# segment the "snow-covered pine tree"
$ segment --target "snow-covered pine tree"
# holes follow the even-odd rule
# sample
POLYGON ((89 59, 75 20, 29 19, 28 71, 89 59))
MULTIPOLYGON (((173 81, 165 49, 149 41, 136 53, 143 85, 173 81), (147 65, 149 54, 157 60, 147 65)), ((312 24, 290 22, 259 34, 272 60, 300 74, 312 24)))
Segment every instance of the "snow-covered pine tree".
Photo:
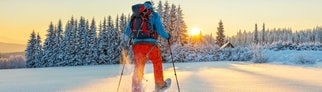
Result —
MULTIPOLYGON (((163 16, 163 8, 162 1, 160 0, 157 7, 159 7, 156 9, 156 13, 157 11, 161 17, 163 16)), ((162 20, 163 20, 164 19, 162 19, 162 20)))
POLYGON ((262 34, 262 40, 261 38, 262 42, 262 43, 266 43, 265 39, 266 35, 265 30, 265 23, 263 23, 262 34))
POLYGON ((43 65, 39 67, 48 67, 53 66, 54 59, 51 57, 54 55, 53 48, 55 44, 54 37, 55 39, 55 35, 54 26, 52 23, 52 21, 49 26, 49 29, 46 31, 48 32, 46 36, 48 37, 45 40, 43 48, 44 52, 44 56, 43 56, 41 61, 42 61, 40 65, 43 65))
POLYGON ((120 23, 119 26, 121 28, 119 28, 122 34, 123 33, 125 32, 126 25, 127 27, 126 20, 127 20, 125 15, 124 14, 123 12, 122 15, 121 15, 119 23, 120 23))
POLYGON ((129 22, 128 20, 130 20, 130 18, 126 18, 124 14, 122 14, 119 21, 120 25, 120 30, 119 34, 120 33, 119 37, 120 39, 120 43, 122 44, 120 44, 123 49, 126 50, 127 54, 130 56, 134 55, 133 54, 131 50, 130 43, 130 39, 132 38, 130 38, 125 35, 124 34, 127 24, 128 25, 127 20, 128 21, 129 22))
POLYGON ((77 21, 72 17, 70 21, 66 24, 66 28, 65 29, 63 41, 61 45, 61 47, 63 51, 63 62, 58 65, 61 66, 70 66, 74 65, 72 64, 75 60, 75 58, 73 57, 75 57, 77 53, 76 54, 77 50, 76 52, 77 41, 78 38, 76 38, 77 32, 76 28, 77 26, 77 21))
POLYGON ((254 37, 254 43, 257 44, 258 44, 258 33, 257 24, 255 24, 254 37))
POLYGON ((76 62, 76 65, 83 65, 87 64, 86 58, 88 46, 87 39, 88 41, 87 37, 88 33, 88 28, 87 30, 88 26, 87 27, 88 23, 88 21, 87 23, 84 17, 81 17, 79 23, 78 29, 79 43, 78 41, 79 45, 79 49, 77 55, 78 53, 79 57, 78 59, 81 61, 76 62))
POLYGON ((246 34, 247 34, 246 30, 244 30, 243 33, 243 46, 246 46, 248 38, 247 40, 247 38, 246 34))
POLYGON ((319 35, 318 39, 319 37, 319 42, 322 43, 322 27, 317 27, 316 29, 318 32, 318 37, 319 35))
POLYGON ((234 42, 239 44, 236 45, 243 46, 243 42, 244 36, 243 38, 242 33, 240 29, 237 33, 237 41, 234 42))
POLYGON ((169 30, 168 30, 172 37, 172 39, 170 39, 170 43, 174 45, 178 44, 179 42, 179 37, 180 39, 179 34, 177 28, 178 26, 176 20, 177 22, 177 10, 175 5, 173 4, 172 4, 169 16, 170 17, 170 21, 169 30))
POLYGON ((163 16, 161 16, 163 20, 163 24, 166 31, 169 31, 170 29, 170 7, 168 1, 166 1, 164 5, 164 9, 163 10, 165 11, 162 12, 163 16))
POLYGON ((111 16, 108 16, 107 23, 107 27, 106 25, 107 30, 107 34, 106 32, 108 40, 108 44, 106 48, 107 48, 107 54, 108 62, 106 63, 110 64, 113 64, 114 62, 114 60, 112 60, 113 56, 114 53, 112 53, 113 51, 112 36, 113 38, 112 33, 114 29, 114 28, 111 16))
POLYGON ((308 33, 310 42, 315 42, 315 34, 316 34, 313 30, 309 30, 308 33))
POLYGON ((98 57, 97 42, 97 38, 96 25, 95 20, 93 17, 90 27, 90 29, 87 36, 88 40, 87 41, 88 46, 87 48, 87 52, 86 59, 87 65, 93 65, 97 64, 98 57))
POLYGON ((188 43, 188 40, 187 27, 186 23, 185 23, 183 15, 184 15, 183 12, 183 11, 180 6, 179 6, 177 10, 178 16, 177 24, 179 25, 177 25, 178 27, 177 26, 179 34, 180 39, 179 37, 180 41, 180 44, 183 45, 188 43))
POLYGON ((86 20, 85 27, 86 31, 84 32, 86 33, 85 36, 85 52, 84 56, 85 54, 85 59, 83 61, 84 64, 86 65, 90 64, 91 60, 92 59, 88 57, 91 56, 89 54, 89 43, 90 45, 89 40, 89 36, 90 32, 89 34, 90 30, 89 32, 90 29, 89 22, 90 21, 86 20))
POLYGON ((268 38, 267 40, 268 43, 272 43, 274 41, 273 34, 272 30, 268 31, 269 35, 268 33, 269 40, 268 38))
POLYGON ((285 41, 289 42, 292 42, 292 36, 293 34, 291 30, 289 32, 288 30, 287 36, 287 40, 285 41))
POLYGON ((36 46, 35 50, 36 50, 34 54, 35 54, 35 66, 33 67, 37 67, 41 66, 40 63, 42 59, 43 55, 42 45, 41 42, 42 44, 41 38, 38 32, 36 40, 36 44, 35 48, 36 46))
POLYGON ((322 27, 317 27, 316 26, 315 31, 317 31, 316 35, 316 39, 317 39, 316 43, 322 43, 322 27))
POLYGON ((115 64, 119 63, 120 59, 120 45, 121 47, 120 42, 118 32, 119 31, 115 30, 117 28, 114 28, 111 16, 109 16, 108 19, 107 33, 109 40, 108 42, 109 44, 107 48, 108 48, 108 52, 109 64, 115 64))
MULTIPOLYGON (((109 28, 109 27, 114 29, 114 25, 112 19, 112 17, 110 16, 108 16, 107 23, 107 28, 109 28)), ((109 31, 109 30, 108 29, 108 31, 109 31)))
POLYGON ((224 32, 224 28, 222 20, 220 20, 219 25, 219 27, 217 27, 217 31, 218 29, 216 39, 216 44, 221 47, 224 43, 225 45, 225 37, 224 32))
POLYGON ((74 46, 73 44, 72 53, 73 51, 74 55, 72 58, 72 62, 70 62, 69 66, 73 66, 80 65, 81 60, 82 62, 80 52, 81 48, 80 50, 81 45, 80 47, 81 43, 80 45, 81 37, 79 28, 80 22, 79 24, 77 20, 76 19, 74 23, 74 27, 73 29, 75 33, 73 41, 74 46))
POLYGON ((53 64, 54 62, 53 66, 59 66, 58 64, 62 62, 63 61, 63 57, 64 53, 63 54, 62 48, 60 48, 61 43, 62 43, 63 38, 63 34, 62 23, 60 19, 56 28, 54 41, 55 43, 53 47, 53 51, 54 55, 52 56, 54 60, 53 64))
POLYGON ((119 15, 117 15, 115 22, 115 29, 116 31, 120 31, 119 26, 119 15))
POLYGON ((106 21, 107 21, 105 17, 103 23, 103 24, 104 25, 100 24, 99 35, 98 47, 99 55, 99 59, 97 63, 100 64, 108 64, 108 50, 107 48, 109 44, 108 41, 109 40, 107 32, 107 25, 106 21))
MULTIPOLYGON (((170 29, 170 7, 168 1, 166 1, 163 8, 162 16, 159 17, 162 17, 163 24, 165 31, 169 33, 170 29)), ((163 62, 169 61, 170 59, 168 49, 169 45, 168 47, 168 41, 163 39, 159 38, 160 44, 161 45, 160 48, 162 54, 163 62)))
MULTIPOLYGON (((128 56, 122 57, 124 56, 120 56, 119 61, 115 62, 118 63, 119 63, 123 62, 123 64, 125 59, 126 61, 127 57, 132 58, 133 58, 133 54, 130 42, 131 38, 127 36, 124 34, 126 26, 128 26, 129 22, 131 22, 131 15, 127 15, 129 16, 123 20, 122 15, 120 19, 121 20, 117 19, 118 22, 116 22, 120 24, 119 27, 117 27, 115 28, 120 30, 116 32, 118 35, 118 37, 119 41, 118 41, 120 46, 118 48, 121 52, 127 55, 128 56)), ((115 39, 114 37, 113 39, 115 39)))
POLYGON ((37 46, 36 48, 37 41, 35 40, 37 40, 35 32, 33 31, 30 36, 30 38, 27 44, 27 47, 25 51, 26 62, 26 66, 29 68, 32 68, 36 66, 36 56, 35 54, 37 46))
POLYGON ((74 21, 72 16, 72 19, 69 21, 67 23, 65 28, 63 40, 61 44, 60 45, 61 50, 62 48, 62 53, 61 53, 63 57, 62 61, 58 64, 56 65, 61 66, 67 66, 69 62, 71 62, 72 57, 74 56, 72 52, 73 42, 74 37, 73 35, 77 34, 72 31, 73 27, 73 25, 72 25, 74 21))

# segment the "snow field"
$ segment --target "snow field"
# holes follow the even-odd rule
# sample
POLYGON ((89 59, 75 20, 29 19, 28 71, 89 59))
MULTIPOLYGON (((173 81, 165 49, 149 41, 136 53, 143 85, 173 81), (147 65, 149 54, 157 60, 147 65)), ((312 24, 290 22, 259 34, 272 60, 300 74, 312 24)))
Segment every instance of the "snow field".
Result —
MULTIPOLYGON (((322 76, 322 67, 295 65, 282 65, 274 63, 262 64, 254 64, 250 62, 240 62, 223 61, 219 62, 210 62, 188 63, 175 63, 180 87, 182 92, 261 92, 322 92, 322 79, 319 77, 322 76)), ((116 92, 122 66, 120 65, 100 65, 98 66, 89 66, 67 67, 44 68, 24 69, 20 69, 0 70, 0 91, 3 92, 75 92, 116 92)), ((133 69, 133 65, 127 65, 125 69, 120 88, 120 92, 131 92, 131 77, 133 69)), ((151 92, 154 88, 154 81, 152 65, 147 63, 145 70, 144 82, 143 82, 146 92, 151 92)), ((177 87, 171 63, 164 63, 164 78, 172 78, 172 84, 168 92, 177 92, 177 87)), ((322 65, 319 63, 315 65, 322 65)))

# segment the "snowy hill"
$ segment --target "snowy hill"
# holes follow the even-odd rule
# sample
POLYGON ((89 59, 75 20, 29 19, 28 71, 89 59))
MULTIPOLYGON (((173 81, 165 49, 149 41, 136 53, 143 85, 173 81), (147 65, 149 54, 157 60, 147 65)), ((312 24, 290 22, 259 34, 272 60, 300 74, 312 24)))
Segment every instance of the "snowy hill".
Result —
POLYGON ((0 53, 5 53, 20 52, 24 52, 24 51, 26 47, 26 46, 21 44, 7 43, 0 42, 0 53))
MULTIPOLYGON (((320 62, 314 66, 307 67, 299 66, 294 66, 271 64, 254 64, 246 62, 202 62, 198 63, 176 63, 178 77, 181 89, 182 92, 322 92, 322 68, 320 62)), ((89 66, 67 67, 21 69, 0 70, 0 92, 116 92, 118 82, 122 65, 101 65, 99 66, 89 66)), ((133 65, 126 65, 125 74, 122 79, 121 87, 121 92, 130 92, 131 87, 131 73, 133 69, 133 65)), ((145 76, 144 86, 147 92, 151 92, 154 86, 153 79, 152 66, 151 64, 147 64, 145 72, 145 76)), ((171 78, 174 80, 173 70, 171 63, 164 64, 164 70, 165 78, 171 78)), ((177 92, 175 80, 172 85, 168 92, 177 92)))

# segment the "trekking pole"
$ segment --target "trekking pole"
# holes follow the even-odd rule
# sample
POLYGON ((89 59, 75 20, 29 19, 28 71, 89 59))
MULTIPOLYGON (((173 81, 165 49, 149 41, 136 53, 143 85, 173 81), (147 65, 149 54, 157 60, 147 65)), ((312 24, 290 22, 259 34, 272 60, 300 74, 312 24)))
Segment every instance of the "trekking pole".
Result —
POLYGON ((180 92, 180 89, 178 80, 176 72, 176 70, 173 58, 171 47, 170 40, 168 40, 168 43, 171 57, 172 61, 172 64, 174 69, 174 73, 176 80, 178 91, 179 92, 180 92))
POLYGON ((122 77, 125 65, 125 64, 124 62, 122 69, 121 74, 118 85, 117 92, 119 92, 119 89, 122 77))

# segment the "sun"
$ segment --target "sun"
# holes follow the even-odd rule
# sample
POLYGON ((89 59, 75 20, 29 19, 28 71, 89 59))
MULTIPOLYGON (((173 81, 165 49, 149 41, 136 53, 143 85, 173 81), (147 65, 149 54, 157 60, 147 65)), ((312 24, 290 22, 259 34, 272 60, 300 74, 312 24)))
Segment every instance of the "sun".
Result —
POLYGON ((190 30, 189 35, 194 36, 201 34, 200 33, 200 29, 196 27, 194 27, 194 28, 190 30))

